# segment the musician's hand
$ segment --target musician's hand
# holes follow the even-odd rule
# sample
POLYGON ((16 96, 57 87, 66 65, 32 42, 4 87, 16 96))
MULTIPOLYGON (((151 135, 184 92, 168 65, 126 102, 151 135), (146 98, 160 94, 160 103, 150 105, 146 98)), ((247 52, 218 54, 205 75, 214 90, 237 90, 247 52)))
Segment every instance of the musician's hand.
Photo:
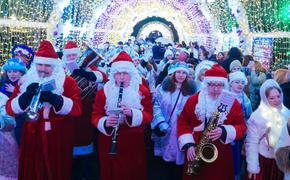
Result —
POLYGON ((121 103, 122 110, 123 108, 123 112, 126 116, 131 117, 132 117, 132 110, 128 105, 122 104, 121 103))
POLYGON ((73 72, 74 75, 80 76, 85 78, 90 81, 96 81, 96 79, 97 79, 95 74, 92 72, 87 71, 83 69, 75 69, 73 72))
POLYGON ((189 161, 193 161, 195 159, 196 155, 194 146, 192 146, 188 148, 187 153, 187 160, 189 161))
POLYGON ((110 114, 107 119, 105 125, 105 127, 114 127, 118 125, 118 123, 119 117, 115 114, 110 114))
POLYGON ((219 127, 216 128, 209 133, 209 139, 213 141, 214 141, 220 138, 222 134, 222 129, 219 127))
POLYGON ((37 94, 38 93, 39 83, 31 83, 28 87, 27 85, 26 92, 27 94, 31 96, 33 96, 37 94))
POLYGON ((41 103, 46 102, 50 103, 54 108, 55 108, 56 112, 60 111, 63 105, 63 97, 60 95, 54 94, 53 92, 49 91, 41 91, 40 100, 41 103))
POLYGON ((37 83, 33 83, 31 84, 26 88, 26 92, 22 93, 19 97, 19 105, 22 110, 25 110, 30 104, 34 95, 36 95, 38 92, 39 84, 37 83))
POLYGON ((14 89, 14 86, 13 85, 9 83, 10 84, 5 84, 5 88, 7 92, 13 93, 14 89))
POLYGON ((256 178, 256 174, 253 173, 249 173, 248 171, 248 178, 251 179, 255 180, 256 178))

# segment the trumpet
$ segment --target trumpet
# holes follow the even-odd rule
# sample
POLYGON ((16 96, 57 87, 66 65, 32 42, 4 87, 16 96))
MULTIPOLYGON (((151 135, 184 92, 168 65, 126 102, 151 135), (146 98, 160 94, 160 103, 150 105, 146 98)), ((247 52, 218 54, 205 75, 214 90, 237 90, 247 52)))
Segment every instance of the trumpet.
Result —
POLYGON ((33 96, 32 100, 29 107, 29 111, 27 113, 27 117, 30 119, 28 120, 35 121, 39 118, 38 109, 39 109, 41 105, 39 99, 40 101, 41 90, 41 86, 39 86, 37 90, 37 94, 33 96))
MULTIPOLYGON (((29 111, 27 112, 27 116, 29 120, 34 121, 38 120, 39 116, 38 111, 41 106, 40 102, 41 90, 41 86, 42 88, 41 84, 40 84, 37 89, 37 94, 34 95, 32 99, 29 107, 29 111)), ((40 82, 42 82, 44 77, 44 73, 40 73, 40 82)))

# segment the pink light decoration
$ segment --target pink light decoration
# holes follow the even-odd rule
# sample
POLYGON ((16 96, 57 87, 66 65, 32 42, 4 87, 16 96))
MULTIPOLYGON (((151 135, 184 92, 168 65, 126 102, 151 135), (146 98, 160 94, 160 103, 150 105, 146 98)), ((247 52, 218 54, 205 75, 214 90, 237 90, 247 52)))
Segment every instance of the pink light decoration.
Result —
MULTIPOLYGON (((118 15, 124 8, 125 7, 129 6, 133 7, 137 5, 137 0, 116 0, 110 3, 107 8, 104 12, 98 19, 96 23, 96 30, 94 38, 94 44, 104 43, 102 42, 106 41, 106 31, 110 29, 111 29, 113 20, 115 16, 119 16, 118 15)), ((207 21, 201 10, 199 8, 198 4, 192 4, 194 3, 187 1, 189 0, 184 0, 172 1, 162 0, 159 2, 164 3, 171 3, 172 7, 173 7, 178 10, 184 10, 187 17, 190 23, 195 24, 195 23, 199 26, 200 33, 208 34, 208 37, 206 37, 206 46, 209 48, 213 47, 212 46, 212 40, 211 35, 212 29, 209 21, 207 21)))

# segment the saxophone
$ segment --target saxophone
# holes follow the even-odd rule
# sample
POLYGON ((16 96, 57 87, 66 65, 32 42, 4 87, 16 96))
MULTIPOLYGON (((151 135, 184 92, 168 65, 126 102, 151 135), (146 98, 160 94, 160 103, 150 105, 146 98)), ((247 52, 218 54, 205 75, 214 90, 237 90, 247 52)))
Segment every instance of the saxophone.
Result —
POLYGON ((201 167, 202 163, 211 163, 215 161, 217 159, 218 155, 218 151, 215 145, 211 143, 209 137, 209 133, 217 127, 218 122, 220 115, 220 110, 216 111, 210 119, 209 123, 207 125, 205 130, 204 130, 200 140, 197 146, 196 147, 196 158, 192 161, 188 162, 188 165, 187 174, 191 176, 196 175, 198 175, 201 167))

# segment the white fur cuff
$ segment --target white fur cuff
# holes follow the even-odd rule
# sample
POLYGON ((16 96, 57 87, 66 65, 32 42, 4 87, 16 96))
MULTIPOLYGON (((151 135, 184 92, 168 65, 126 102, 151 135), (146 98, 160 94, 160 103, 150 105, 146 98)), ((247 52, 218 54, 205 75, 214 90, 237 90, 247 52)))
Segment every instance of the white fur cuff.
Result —
POLYGON ((14 113, 17 114, 23 113, 25 110, 22 110, 20 106, 19 105, 19 98, 20 96, 19 95, 11 101, 11 107, 14 113))
POLYGON ((93 71, 94 75, 95 73, 96 78, 96 82, 102 82, 103 81, 103 77, 102 73, 97 71, 93 71))
POLYGON ((111 133, 112 134, 108 134, 105 128, 105 121, 107 120, 107 116, 102 117, 101 119, 99 119, 97 127, 99 131, 103 133, 103 134, 107 136, 111 136, 113 134, 113 130, 111 133))
POLYGON ((137 109, 133 109, 132 107, 132 121, 131 126, 126 120, 126 124, 127 123, 129 127, 137 127, 141 125, 142 124, 143 116, 141 111, 137 109))
POLYGON ((222 143, 227 144, 228 144, 234 141, 236 137, 236 128, 235 130, 234 126, 230 125, 223 125, 223 126, 225 129, 227 133, 227 134, 225 142, 222 143))
POLYGON ((183 147, 183 146, 189 143, 195 143, 194 138, 193 140, 193 135, 190 133, 185 133, 187 134, 182 134, 184 135, 179 136, 178 141, 179 139, 179 147, 181 151, 183 147))
POLYGON ((56 114, 62 115, 66 115, 70 113, 72 109, 73 103, 73 101, 71 99, 64 96, 62 96, 63 100, 63 105, 60 111, 56 112, 56 114))

